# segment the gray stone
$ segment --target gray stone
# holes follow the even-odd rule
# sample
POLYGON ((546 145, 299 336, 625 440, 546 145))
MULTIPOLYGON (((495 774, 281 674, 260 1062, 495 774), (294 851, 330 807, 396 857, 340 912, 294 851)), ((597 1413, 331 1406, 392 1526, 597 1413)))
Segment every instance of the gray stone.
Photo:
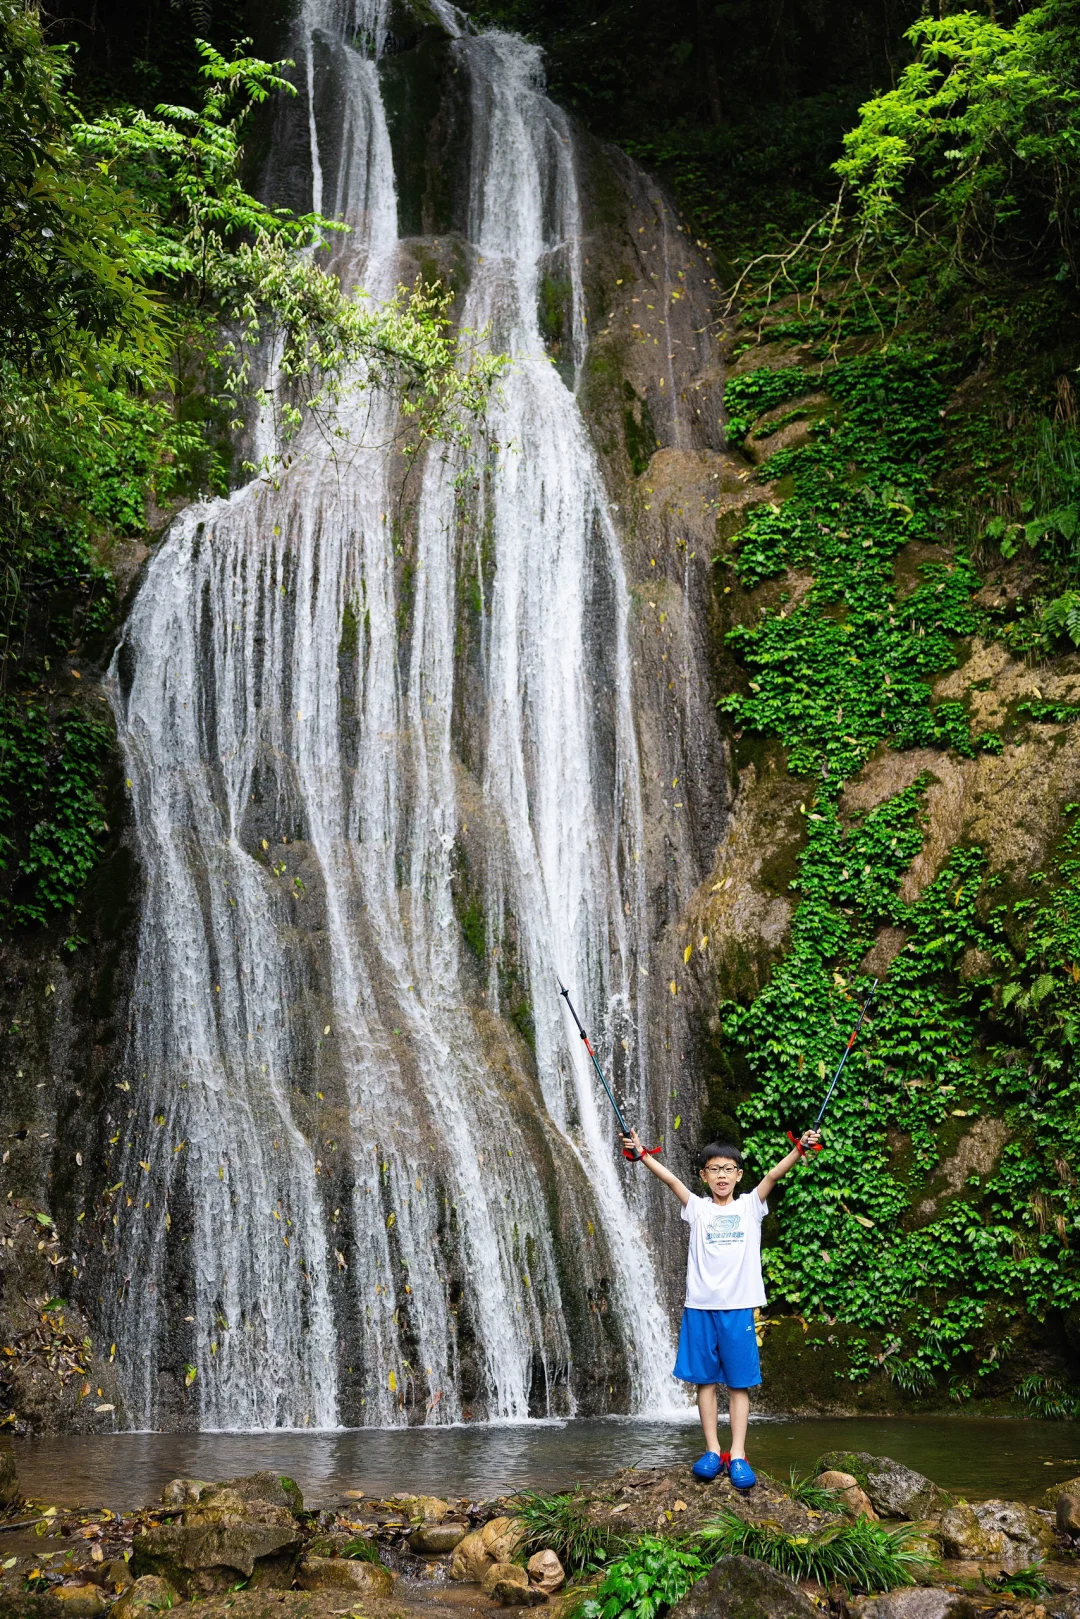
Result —
POLYGON ((530 1582, 536 1585, 549 1596, 564 1587, 566 1577, 563 1566, 555 1551, 549 1548, 538 1551, 529 1558, 526 1567, 530 1582))
POLYGON ((1071 1536, 1080 1535, 1080 1494, 1060 1494, 1056 1502, 1056 1524, 1059 1532, 1071 1536))
POLYGON ((1053 1530, 1035 1509, 1014 1501, 991 1500, 950 1508, 941 1518, 940 1533, 945 1557, 977 1563, 995 1571, 1015 1572, 1045 1558, 1055 1547, 1053 1530))
POLYGON ((288 1513, 289 1526, 239 1521, 231 1514, 222 1514, 222 1521, 156 1525, 134 1538, 132 1570, 137 1577, 151 1574, 161 1576, 185 1596, 209 1596, 228 1589, 241 1577, 255 1585, 290 1586, 303 1538, 298 1524, 288 1513))
POLYGON ((1045 1609, 1047 1619, 1080 1619, 1080 1594, 1073 1592, 1049 1595, 1042 1599, 1045 1609))
POLYGON ((420 1525, 410 1537, 409 1543, 412 1550, 421 1554, 440 1555, 452 1552, 464 1538, 468 1531, 468 1526, 460 1522, 447 1521, 439 1523, 430 1522, 420 1525))
POLYGON ((1080 1497, 1080 1476, 1071 1479, 1062 1481, 1049 1487, 1044 1493, 1040 1503, 1043 1508, 1052 1511, 1056 1508, 1057 1499, 1062 1495, 1074 1495, 1080 1497))
POLYGON ((59 1585, 52 1587, 51 1596, 60 1603, 64 1614, 76 1616, 80 1619, 95 1619, 109 1611, 113 1600, 96 1584, 85 1582, 59 1585))
POLYGON ((146 1616, 171 1609, 179 1600, 178 1594, 168 1582, 160 1576, 143 1576, 129 1585, 116 1602, 112 1611, 116 1619, 142 1619, 146 1616))
POLYGON ((873 1596, 852 1608, 858 1619, 975 1619, 976 1609, 970 1598, 961 1593, 930 1587, 908 1587, 873 1596))
POLYGON ((876 1512, 885 1517, 916 1519, 933 1516, 945 1510, 951 1503, 951 1498, 929 1479, 893 1459, 860 1452, 830 1451, 821 1456, 818 1470, 843 1472, 852 1475, 866 1494, 876 1512))
POLYGON ((306 1557, 297 1571, 296 1580, 300 1589, 309 1591, 324 1590, 344 1591, 370 1597, 389 1597, 393 1592, 394 1578, 392 1572, 381 1564, 358 1559, 306 1557))
POLYGON ((266 1501, 296 1513, 304 1511, 304 1502, 300 1487, 288 1476, 267 1470, 225 1481, 217 1488, 231 1491, 245 1502, 266 1501))
POLYGON ((730 1556, 721 1559, 671 1611, 670 1619, 821 1619, 821 1612, 792 1581, 763 1563, 744 1556, 730 1556))
POLYGON ((161 1502, 168 1507, 181 1508, 197 1502, 205 1492, 213 1491, 216 1486, 205 1481, 192 1478, 176 1478, 167 1483, 161 1494, 161 1502))
POLYGON ((23 1499, 19 1486, 14 1451, 6 1445, 0 1448, 0 1510, 20 1506, 23 1499))

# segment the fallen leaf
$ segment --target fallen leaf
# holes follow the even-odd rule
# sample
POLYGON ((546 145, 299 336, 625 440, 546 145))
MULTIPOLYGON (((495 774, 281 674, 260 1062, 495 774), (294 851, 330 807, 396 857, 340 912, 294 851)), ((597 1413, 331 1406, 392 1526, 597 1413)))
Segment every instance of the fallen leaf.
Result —
POLYGON ((95 1406, 95 1411, 99 1413, 107 1413, 115 1411, 115 1405, 110 1403, 104 1403, 95 1406))
POLYGON ((388 1377, 388 1387, 391 1392, 395 1392, 397 1388, 397 1382, 395 1370, 390 1370, 388 1377))
POLYGON ((687 1507, 687 1503, 680 1499, 674 1502, 672 1510, 676 1512, 686 1511, 687 1507))
POLYGON ((684 952, 684 965, 689 963, 693 949, 693 945, 686 945, 684 952))

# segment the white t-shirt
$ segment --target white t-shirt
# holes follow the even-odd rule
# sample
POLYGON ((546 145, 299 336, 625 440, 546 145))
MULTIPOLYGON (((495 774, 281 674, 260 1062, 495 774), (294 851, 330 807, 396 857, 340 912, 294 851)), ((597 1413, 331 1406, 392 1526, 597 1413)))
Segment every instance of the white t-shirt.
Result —
POLYGON ((754 1189, 722 1206, 711 1198, 691 1195, 682 1212, 682 1219, 691 1226, 687 1268, 686 1306, 693 1309, 726 1310, 762 1307, 766 1302, 760 1263, 761 1225, 768 1211, 754 1189))

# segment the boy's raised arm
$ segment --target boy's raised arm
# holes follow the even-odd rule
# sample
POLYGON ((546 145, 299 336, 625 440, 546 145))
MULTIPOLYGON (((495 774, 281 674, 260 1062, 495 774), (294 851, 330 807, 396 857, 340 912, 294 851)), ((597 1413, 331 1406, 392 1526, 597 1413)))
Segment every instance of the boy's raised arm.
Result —
POLYGON ((672 1190, 683 1206, 687 1204, 691 1195, 689 1188, 671 1171, 659 1162, 655 1156, 645 1151, 636 1129, 632 1129, 629 1136, 622 1136, 623 1145, 628 1149, 632 1147, 641 1155, 641 1160, 652 1173, 672 1190))
MULTIPOLYGON (((777 1164, 768 1172, 755 1189, 760 1201, 765 1203, 779 1180, 793 1168, 804 1154, 799 1147, 795 1147, 777 1164)), ((812 1146, 820 1139, 820 1132, 809 1129, 804 1131, 800 1139, 800 1145, 802 1149, 812 1146)))

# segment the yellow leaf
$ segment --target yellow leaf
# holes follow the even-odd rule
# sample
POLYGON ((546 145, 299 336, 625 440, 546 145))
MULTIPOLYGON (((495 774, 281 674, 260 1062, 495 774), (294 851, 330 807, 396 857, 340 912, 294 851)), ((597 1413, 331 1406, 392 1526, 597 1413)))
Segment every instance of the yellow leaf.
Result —
POLYGON ((388 1387, 391 1392, 395 1392, 397 1388, 397 1382, 395 1370, 390 1370, 388 1377, 388 1387))
POLYGON ((670 992, 673 997, 677 995, 677 984, 675 980, 671 980, 669 986, 670 992))
POLYGON ((863 1215, 855 1214, 852 1216, 862 1227, 869 1229, 874 1229, 874 1222, 863 1215))
POLYGON ((821 1079, 824 1079, 826 1075, 825 1065, 823 1060, 819 1060, 818 1065, 818 1074, 821 1079))
POLYGON ((139 1160, 140 1167, 144 1169, 144 1171, 149 1172, 151 1167, 149 1160, 139 1160))
POLYGON ((676 1115, 673 1123, 673 1127, 676 1131, 680 1128, 682 1120, 681 1119, 681 1115, 676 1115))
POLYGON ((704 952, 708 946, 709 940, 709 935, 702 935, 698 947, 699 951, 704 952))
POLYGON ((680 1499, 674 1502, 672 1508, 673 1512, 679 1512, 687 1510, 687 1503, 680 1499))
POLYGON ((684 952, 684 964, 688 964, 691 957, 693 948, 692 945, 686 945, 684 952))
POLYGON ((964 1118, 969 1116, 969 1110, 959 1109, 953 1109, 950 1116, 964 1118))

